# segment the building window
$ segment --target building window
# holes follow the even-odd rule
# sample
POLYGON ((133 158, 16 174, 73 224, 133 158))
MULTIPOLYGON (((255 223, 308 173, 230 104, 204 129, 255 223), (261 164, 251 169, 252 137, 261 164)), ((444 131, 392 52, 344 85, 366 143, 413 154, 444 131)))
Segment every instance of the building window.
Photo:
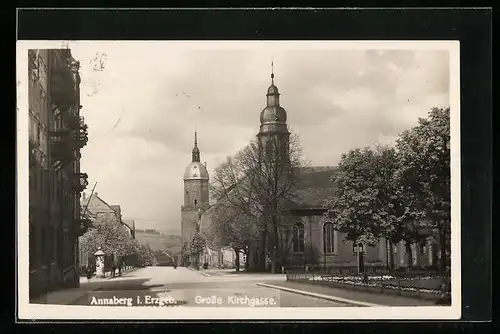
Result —
POLYGON ((57 260, 57 252, 59 244, 59 239, 58 241, 59 233, 59 228, 56 226, 55 226, 53 231, 54 237, 53 236, 52 254, 52 258, 55 263, 57 260))
POLYGON ((37 124, 36 141, 38 143, 40 143, 41 139, 41 135, 42 131, 41 124, 37 124))
POLYGON ((323 225, 323 238, 324 252, 325 254, 329 254, 334 253, 334 241, 335 243, 334 237, 334 233, 333 224, 329 222, 328 222, 323 225))
POLYGON ((292 241, 293 247, 293 252, 298 253, 303 253, 304 251, 304 224, 300 223, 296 223, 293 227, 293 237, 292 241))
POLYGON ((45 263, 47 259, 47 254, 46 250, 47 246, 47 238, 46 231, 44 227, 42 227, 41 243, 42 247, 41 258, 43 262, 41 263, 45 263))
POLYGON ((47 235, 47 243, 48 244, 44 245, 47 249, 47 263, 50 264, 53 260, 52 256, 53 254, 53 245, 54 241, 53 236, 53 230, 50 226, 46 229, 48 230, 47 235))
POLYGON ((36 246, 37 248, 36 235, 36 229, 34 225, 33 224, 33 217, 34 216, 30 215, 29 222, 29 265, 30 269, 36 268, 36 259, 37 251, 36 246))
POLYGON ((38 58, 37 52, 34 50, 29 50, 31 51, 29 54, 30 64, 29 69, 30 67, 30 79, 34 82, 38 81, 39 77, 39 73, 38 58))
POLYGON ((197 206, 198 202, 196 198, 194 201, 194 205, 197 206))

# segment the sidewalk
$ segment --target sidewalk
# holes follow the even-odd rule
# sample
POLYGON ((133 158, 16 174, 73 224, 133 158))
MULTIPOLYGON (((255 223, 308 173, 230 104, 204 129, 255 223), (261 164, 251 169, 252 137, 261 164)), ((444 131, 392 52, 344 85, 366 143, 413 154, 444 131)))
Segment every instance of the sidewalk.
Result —
POLYGON ((129 274, 136 270, 138 268, 132 268, 122 272, 122 276, 113 278, 111 275, 111 272, 107 272, 105 278, 98 278, 94 277, 89 280, 85 277, 80 277, 80 287, 76 288, 58 290, 49 292, 34 299, 29 304, 46 304, 67 305, 84 296, 89 292, 99 289, 104 284, 112 279, 118 279, 121 277, 125 277, 129 274))
POLYGON ((323 295, 327 299, 338 297, 339 299, 350 300, 357 302, 376 304, 382 306, 436 306, 434 301, 416 299, 407 297, 381 294, 356 291, 328 287, 306 283, 301 283, 286 281, 284 282, 262 282, 266 285, 271 286, 292 292, 308 295, 320 298, 319 295, 323 295))

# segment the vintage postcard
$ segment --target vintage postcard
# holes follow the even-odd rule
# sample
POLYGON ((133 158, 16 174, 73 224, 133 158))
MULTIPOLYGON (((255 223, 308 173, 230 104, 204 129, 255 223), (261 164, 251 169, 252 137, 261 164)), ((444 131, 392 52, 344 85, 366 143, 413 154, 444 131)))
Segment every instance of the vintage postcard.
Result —
POLYGON ((153 319, 157 320, 188 319, 459 319, 461 314, 459 42, 453 41, 332 42, 318 41, 226 42, 96 41, 18 41, 17 46, 18 243, 17 300, 20 319, 153 319))

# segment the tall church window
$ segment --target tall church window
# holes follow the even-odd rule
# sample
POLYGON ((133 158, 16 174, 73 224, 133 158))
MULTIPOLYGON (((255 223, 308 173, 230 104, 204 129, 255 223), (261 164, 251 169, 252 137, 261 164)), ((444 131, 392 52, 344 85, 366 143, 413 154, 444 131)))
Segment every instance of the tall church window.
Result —
POLYGON ((293 237, 292 241, 293 247, 293 252, 297 253, 301 253, 304 252, 304 224, 300 223, 296 223, 293 228, 293 237))
POLYGON ((334 233, 333 224, 330 222, 326 222, 323 226, 323 244, 324 252, 325 254, 329 254, 334 253, 334 241, 335 243, 334 237, 334 233))
POLYGON ((197 206, 198 202, 196 198, 194 201, 194 205, 197 206))

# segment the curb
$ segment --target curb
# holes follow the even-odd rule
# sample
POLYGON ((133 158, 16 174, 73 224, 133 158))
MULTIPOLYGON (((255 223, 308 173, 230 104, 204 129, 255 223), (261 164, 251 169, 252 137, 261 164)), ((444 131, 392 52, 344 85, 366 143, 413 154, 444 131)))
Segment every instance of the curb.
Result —
MULTIPOLYGON (((76 298, 70 301, 69 303, 65 304, 66 305, 71 305, 77 301, 82 298, 89 293, 100 289, 102 287, 95 287, 95 288, 88 290, 82 291, 82 293, 76 298)), ((126 272, 122 272, 122 276, 120 277, 123 277, 133 272, 139 268, 133 268, 126 272)), ((115 278, 119 278, 117 277, 107 277, 102 281, 108 281, 115 278)))
POLYGON ((112 276, 104 278, 108 280, 117 278, 121 277, 125 277, 129 274, 135 271, 140 268, 134 268, 130 269, 126 271, 122 271, 121 276, 116 276, 114 277, 112 276))
POLYGON ((288 288, 284 287, 261 283, 257 283, 257 287, 258 286, 275 289, 289 292, 316 298, 337 302, 359 306, 370 307, 382 307, 386 305, 382 305, 364 302, 338 297, 311 292, 300 290, 288 288))
POLYGON ((189 267, 185 267, 192 271, 196 272, 206 277, 211 277, 211 275, 198 270, 194 270, 196 269, 189 267))

